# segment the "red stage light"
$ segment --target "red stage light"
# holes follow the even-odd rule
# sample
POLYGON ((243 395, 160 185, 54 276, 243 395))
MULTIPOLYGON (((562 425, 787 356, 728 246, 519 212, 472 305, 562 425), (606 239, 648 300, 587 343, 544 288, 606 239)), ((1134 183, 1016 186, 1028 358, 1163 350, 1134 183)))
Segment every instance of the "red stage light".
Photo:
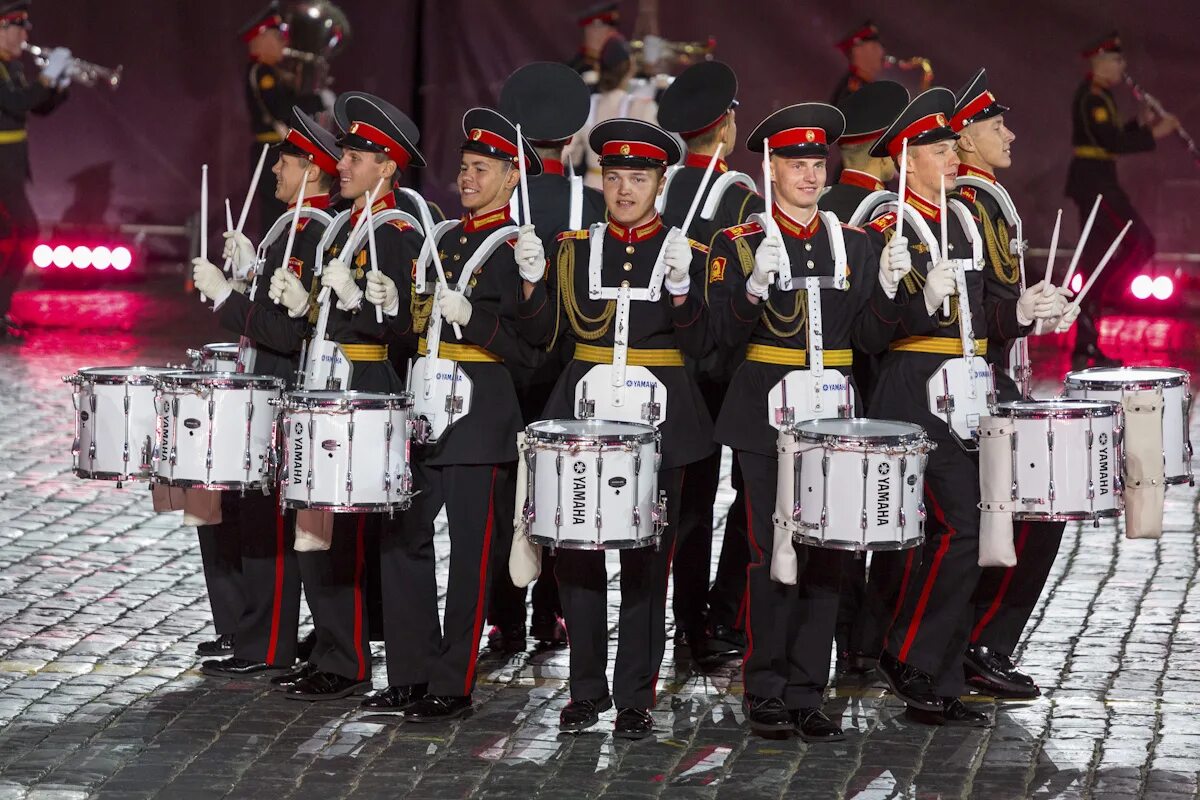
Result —
POLYGON ((117 271, 123 271, 129 268, 132 263, 132 255, 130 250, 123 246, 117 246, 112 251, 111 257, 112 265, 117 271))
POLYGON ((1174 289, 1174 284, 1171 278, 1167 276, 1161 275, 1153 279, 1152 286, 1152 291, 1153 295, 1156 299, 1165 301, 1172 296, 1174 289))
POLYGON ((1149 298, 1154 290, 1154 282, 1148 275, 1140 274, 1133 279, 1130 288, 1132 294, 1139 300, 1145 300, 1149 298))
POLYGON ((133 253, 128 246, 116 244, 100 244, 96 245, 41 242, 32 251, 32 261, 38 268, 43 269, 53 266, 60 268, 73 266, 81 270, 92 268, 103 271, 111 267, 120 273, 132 267, 133 253))
POLYGON ((112 265, 112 253, 108 247, 102 245, 92 249, 92 266, 98 270, 104 270, 112 265))
POLYGON ((72 252, 70 248, 65 245, 57 245, 53 251, 53 262, 56 267, 60 268, 64 268, 70 265, 72 256, 72 252))
POLYGON ((72 252, 72 262, 74 266, 80 269, 85 269, 91 265, 91 249, 85 246, 79 245, 74 248, 72 252))
POLYGON ((33 251, 32 256, 33 263, 39 268, 42 269, 52 266, 54 254, 53 250, 49 245, 43 244, 38 244, 33 251))

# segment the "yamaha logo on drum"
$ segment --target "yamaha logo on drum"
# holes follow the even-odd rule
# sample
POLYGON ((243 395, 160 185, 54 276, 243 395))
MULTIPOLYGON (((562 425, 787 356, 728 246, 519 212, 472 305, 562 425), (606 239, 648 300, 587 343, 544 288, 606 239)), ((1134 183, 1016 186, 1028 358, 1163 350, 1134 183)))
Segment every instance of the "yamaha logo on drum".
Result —
POLYGON ((297 422, 294 427, 292 462, 292 473, 291 482, 296 485, 302 484, 303 472, 304 452, 303 448, 304 444, 304 438, 303 436, 304 428, 301 423, 297 422))
POLYGON ((582 460, 573 462, 572 469, 576 476, 572 478, 572 524, 581 525, 586 523, 586 480, 587 464, 582 460))
POLYGON ((876 525, 881 527, 890 525, 892 496, 890 479, 891 465, 888 461, 879 463, 878 470, 880 477, 877 483, 876 512, 876 525))
POLYGON ((891 467, 889 462, 883 461, 878 466, 878 471, 881 476, 887 476, 890 472, 891 467))
POLYGON ((1101 433, 1099 437, 1099 443, 1101 446, 1097 452, 1098 470, 1097 482, 1099 487, 1099 495, 1104 496, 1109 494, 1111 486, 1110 469, 1110 460, 1107 434, 1101 433))

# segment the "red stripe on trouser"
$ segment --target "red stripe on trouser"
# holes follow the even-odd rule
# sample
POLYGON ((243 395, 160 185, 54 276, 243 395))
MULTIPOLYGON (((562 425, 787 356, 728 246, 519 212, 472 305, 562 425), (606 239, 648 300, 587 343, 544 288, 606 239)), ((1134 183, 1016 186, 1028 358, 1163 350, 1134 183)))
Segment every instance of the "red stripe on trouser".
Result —
POLYGON ((743 679, 745 683, 745 666, 752 656, 754 643, 752 628, 750 589, 750 571, 756 562, 761 566, 762 549, 755 540, 750 492, 747 488, 745 502, 747 521, 747 534, 748 540, 754 551, 753 555, 746 568, 747 578, 747 587, 744 595, 746 612, 745 625, 745 631, 747 639, 747 645, 743 661, 743 679))
POLYGON ((355 613, 354 634, 354 644, 355 652, 358 663, 357 680, 365 680, 367 676, 367 661, 364 656, 362 641, 364 624, 363 615, 364 610, 363 605, 362 578, 365 560, 364 549, 364 535, 366 516, 359 514, 356 538, 356 552, 354 600, 355 613))
POLYGON ((947 551, 952 537, 957 531, 947 523, 943 510, 926 484, 926 493, 936 518, 947 532, 940 534, 941 539, 920 594, 919 599, 900 651, 897 655, 898 660, 903 662, 907 660, 908 653, 917 634, 938 574, 941 562, 947 551))
POLYGON ((267 664, 273 664, 275 660, 279 631, 284 580, 285 542, 285 521, 283 512, 276 508, 276 544, 274 594, 273 598, 270 634, 266 659, 267 664))
POLYGON ((918 548, 914 547, 909 549, 906 559, 904 572, 898 590, 894 607, 888 627, 885 631, 883 641, 881 646, 886 648, 888 636, 893 625, 898 617, 903 605, 904 596, 906 591, 913 566, 915 558, 915 554, 918 548))
POLYGON ((494 497, 495 483, 498 467, 493 466, 488 501, 488 511, 481 557, 475 620, 470 647, 470 658, 463 693, 464 697, 470 695, 473 687, 480 640, 486 602, 487 571, 489 566, 490 548, 494 525, 494 497))
MULTIPOLYGON (((995 596, 988 609, 973 629, 970 642, 975 643, 982 634, 984 630, 997 613, 1008 590, 1017 568, 1015 564, 1013 567, 1006 568, 995 596)), ((1014 548, 1018 561, 1026 543, 1030 529, 1030 522, 1023 523, 1014 548)))

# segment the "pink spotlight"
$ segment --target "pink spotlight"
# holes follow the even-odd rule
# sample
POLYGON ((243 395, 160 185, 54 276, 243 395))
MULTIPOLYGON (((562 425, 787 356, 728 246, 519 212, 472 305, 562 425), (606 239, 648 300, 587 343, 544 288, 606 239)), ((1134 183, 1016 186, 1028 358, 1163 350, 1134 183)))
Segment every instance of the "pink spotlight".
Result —
POLYGON ((1174 284, 1170 277, 1161 275, 1153 279, 1152 286, 1152 294, 1156 299, 1164 301, 1168 299, 1172 296, 1174 289, 1174 284))
POLYGON ((1070 285, 1070 290, 1077 294, 1083 286, 1083 279, 1081 274, 1076 273, 1072 278, 1070 285))
POLYGON ((92 251, 92 266, 98 270, 104 270, 112 265, 112 253, 108 247, 102 245, 95 247, 92 251))
POLYGON ((52 260, 55 266, 59 268, 65 268, 71 264, 72 256, 71 248, 60 244, 53 249, 52 253, 53 257, 52 260))
POLYGON ((123 246, 113 248, 111 256, 112 267, 118 271, 123 271, 129 268, 132 262, 132 255, 129 249, 123 246))
POLYGON ((1135 298, 1141 300, 1145 300, 1149 298, 1154 290, 1153 281, 1148 275, 1140 274, 1133 279, 1130 289, 1135 298))
POLYGON ((91 265, 91 249, 85 246, 79 244, 72 252, 72 262, 74 266, 80 269, 85 269, 91 265))
POLYGON ((32 256, 33 263, 39 268, 43 269, 52 265, 54 254, 53 249, 48 245, 43 243, 36 246, 33 251, 32 256))

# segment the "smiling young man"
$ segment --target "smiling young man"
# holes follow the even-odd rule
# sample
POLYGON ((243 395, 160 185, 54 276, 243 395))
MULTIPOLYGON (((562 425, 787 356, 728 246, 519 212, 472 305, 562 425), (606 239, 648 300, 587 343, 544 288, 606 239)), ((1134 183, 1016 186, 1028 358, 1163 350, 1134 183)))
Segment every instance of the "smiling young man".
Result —
MULTIPOLYGON (((816 204, 825 185, 828 150, 844 130, 845 120, 836 107, 808 102, 783 108, 765 119, 750 136, 749 150, 762 152, 764 138, 769 151, 774 203, 771 220, 756 214, 749 223, 724 230, 715 237, 708 263, 708 301, 719 348, 746 351, 746 359, 735 371, 716 425, 716 441, 733 448, 745 482, 745 513, 750 556, 747 583, 746 622, 748 642, 744 663, 746 717, 756 732, 794 732, 809 742, 841 740, 843 731, 821 711, 837 612, 840 579, 848 554, 842 551, 793 544, 798 573, 789 584, 773 580, 773 515, 776 505, 778 431, 769 394, 785 377, 847 380, 860 319, 870 298, 887 305, 897 289, 893 270, 879 271, 879 252, 862 230, 841 225, 832 215, 820 215, 816 204), (819 320, 807 318, 815 302, 819 320), (845 252, 845 262, 839 263, 836 252, 845 252)), ((795 420, 837 415, 846 395, 842 389, 825 398, 824 413, 796 408, 795 420)), ((899 252, 892 267, 902 270, 905 253, 899 252)), ((809 396, 793 382, 794 395, 809 396)), ((868 343, 868 351, 883 343, 868 343)))
MULTIPOLYGON (((627 367, 646 368, 651 376, 643 381, 663 390, 652 396, 648 389, 628 389, 619 413, 615 407, 595 416, 646 424, 641 410, 652 399, 661 405, 661 458, 657 489, 666 495, 667 526, 657 547, 620 550, 621 592, 616 663, 611 696, 606 675, 608 630, 604 552, 559 548, 556 570, 570 641, 570 701, 560 714, 560 730, 581 731, 596 723, 601 712, 617 705, 614 736, 638 739, 652 734, 656 680, 665 649, 665 591, 680 518, 680 499, 684 467, 708 456, 712 452, 711 419, 695 381, 684 367, 684 354, 701 359, 710 347, 702 284, 704 246, 685 238, 677 229, 667 229, 654 208, 666 168, 680 159, 680 147, 668 133, 653 124, 633 119, 611 119, 594 126, 588 143, 598 156, 609 222, 561 235, 557 266, 546 281, 524 273, 526 300, 519 312, 528 339, 551 346, 560 331, 574 344, 573 357, 563 371, 542 416, 547 419, 578 418, 577 386, 596 370, 614 365, 620 347, 627 367), (614 318, 627 314, 628 327, 618 339, 614 318), (594 258, 599 270, 586 267, 594 258)), ((608 403, 604 380, 591 378, 591 394, 608 403)))

